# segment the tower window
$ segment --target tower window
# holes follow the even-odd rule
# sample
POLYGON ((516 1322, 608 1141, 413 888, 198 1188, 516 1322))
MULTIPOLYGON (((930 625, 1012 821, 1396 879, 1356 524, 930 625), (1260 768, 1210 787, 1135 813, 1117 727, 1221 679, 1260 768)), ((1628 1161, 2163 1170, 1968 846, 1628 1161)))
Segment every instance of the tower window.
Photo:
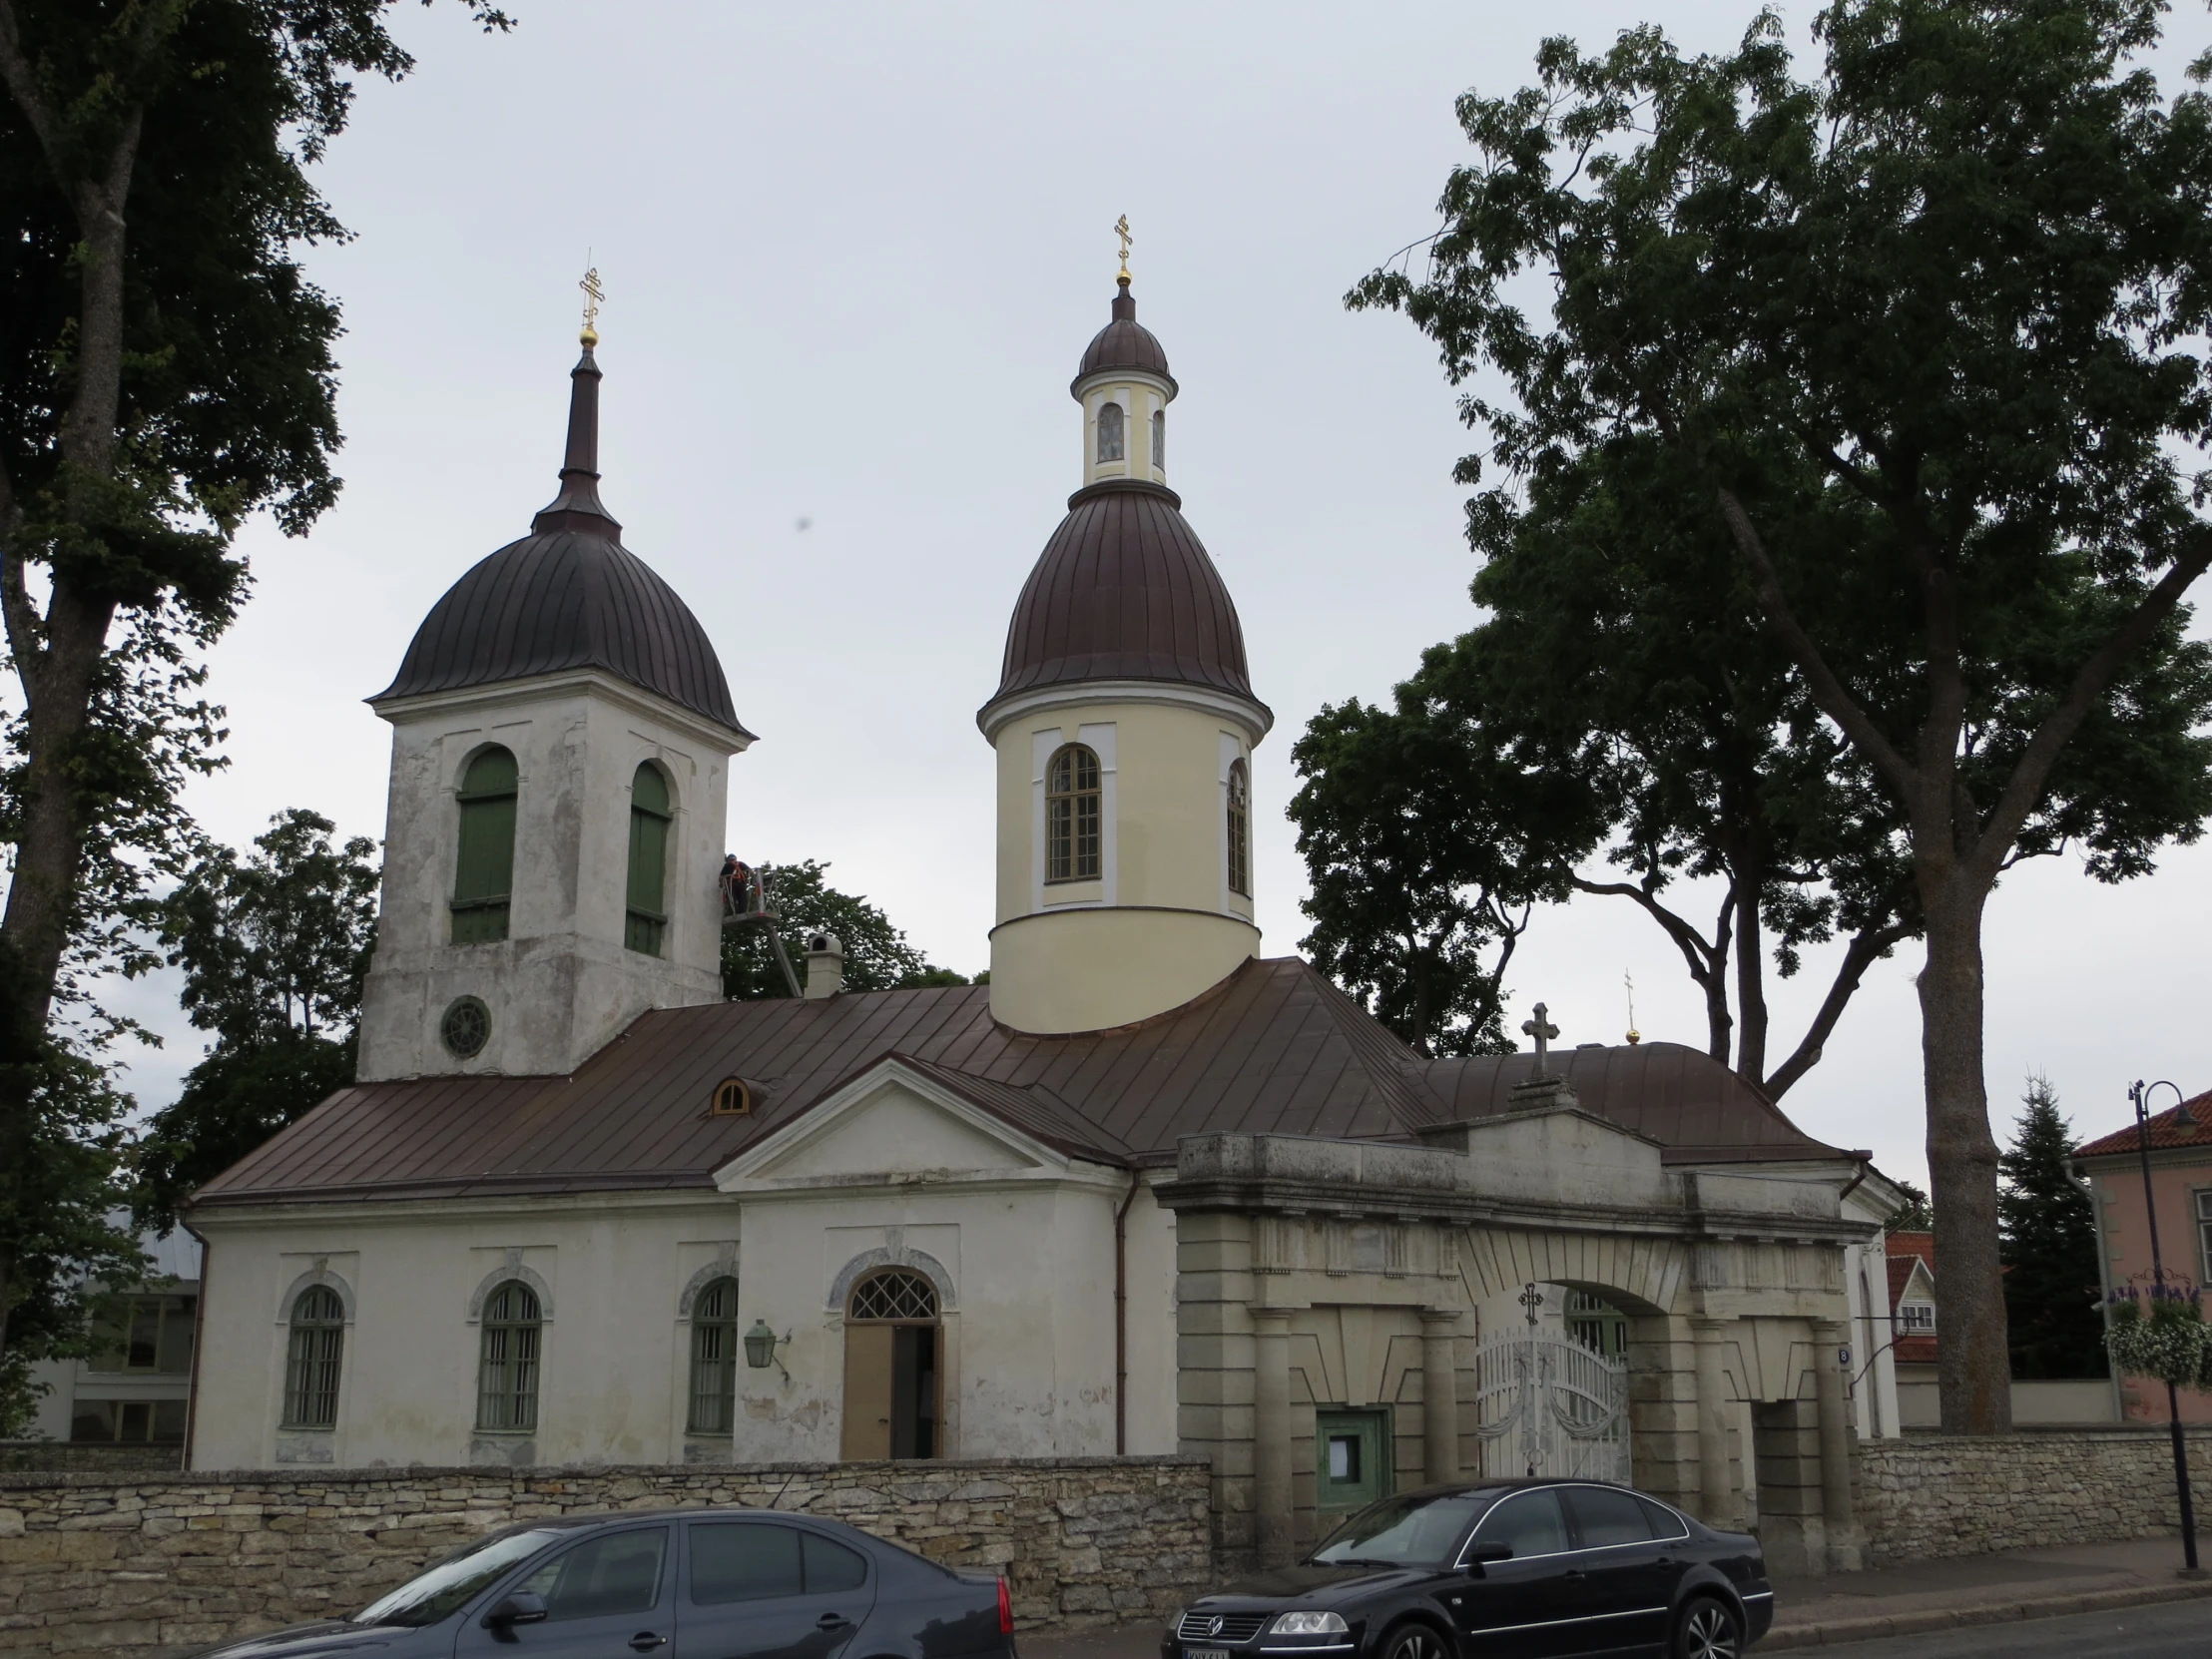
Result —
POLYGON ((1151 418, 1151 463, 1153 467, 1164 470, 1165 426, 1164 410, 1155 410, 1151 418))
POLYGON ((697 1297, 692 1318, 692 1377, 688 1431, 697 1434, 729 1435, 733 1428, 736 1362, 738 1347, 738 1282, 733 1276, 715 1280, 697 1297))
POLYGON ((673 816, 668 783, 658 768, 649 763, 639 765, 632 784, 625 942, 628 949, 654 956, 661 955, 666 924, 665 889, 669 834, 673 816))
POLYGON ((535 1429, 542 1328, 541 1306, 537 1295, 524 1283, 510 1280, 499 1285, 486 1300, 482 1316, 477 1428, 495 1431, 529 1431, 535 1429))
POLYGON ((1097 432, 1097 461, 1102 462, 1123 460, 1125 452, 1124 411, 1118 403, 1109 401, 1101 406, 1098 417, 1097 432))
POLYGON ((1054 881, 1096 879, 1100 874, 1100 802, 1101 770, 1097 755, 1085 745, 1066 745, 1054 753, 1047 767, 1047 880, 1054 881))
POLYGON ((1233 892, 1249 898, 1251 894, 1249 859, 1249 775, 1246 761, 1239 759, 1231 764, 1227 792, 1228 885, 1233 892))
POLYGON ((517 816, 518 768, 514 755, 504 748, 490 747, 471 759, 461 783, 455 884, 451 907, 451 940, 456 945, 505 940, 509 935, 509 917, 517 816))

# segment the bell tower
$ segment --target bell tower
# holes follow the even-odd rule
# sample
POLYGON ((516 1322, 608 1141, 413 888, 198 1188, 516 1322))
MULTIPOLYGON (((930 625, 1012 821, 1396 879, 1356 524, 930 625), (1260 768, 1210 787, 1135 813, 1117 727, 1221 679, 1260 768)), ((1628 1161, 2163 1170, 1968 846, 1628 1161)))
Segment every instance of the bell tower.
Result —
POLYGON ((1179 1006, 1213 987, 1258 951, 1251 862, 1250 755, 1274 720, 1250 689, 1241 627, 1226 587, 1166 483, 1167 408, 1179 391, 1157 337, 1137 322, 1125 251, 1108 324, 1090 341, 1070 389, 1082 412, 1082 482, 1019 595, 1008 633, 999 688, 977 717, 997 756, 997 903, 991 955, 992 1015, 1017 1030, 1059 1033, 1120 1027, 1179 1006))

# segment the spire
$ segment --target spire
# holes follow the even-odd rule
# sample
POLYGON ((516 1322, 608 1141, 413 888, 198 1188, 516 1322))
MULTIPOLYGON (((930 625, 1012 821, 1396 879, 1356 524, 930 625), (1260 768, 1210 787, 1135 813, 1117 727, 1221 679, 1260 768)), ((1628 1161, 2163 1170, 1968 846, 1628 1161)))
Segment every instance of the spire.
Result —
POLYGON ((572 389, 564 464, 560 473, 561 490, 555 500, 535 516, 532 527, 534 534, 562 529, 583 530, 613 536, 622 529, 600 501, 597 490, 598 399, 601 374, 592 351, 598 341, 596 314, 603 294, 595 268, 579 284, 588 296, 580 338, 584 351, 572 371, 572 389))

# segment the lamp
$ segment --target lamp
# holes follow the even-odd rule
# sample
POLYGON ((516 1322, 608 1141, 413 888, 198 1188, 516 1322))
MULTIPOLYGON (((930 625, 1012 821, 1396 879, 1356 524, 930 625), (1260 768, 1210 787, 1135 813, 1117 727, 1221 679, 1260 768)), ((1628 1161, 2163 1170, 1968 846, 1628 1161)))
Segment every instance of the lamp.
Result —
POLYGON ((792 1339, 789 1333, 780 1340, 764 1319, 758 1319, 742 1340, 749 1368, 757 1370, 766 1370, 773 1364, 789 1382, 791 1376, 778 1357, 777 1349, 792 1339))
MULTIPOLYGON (((2138 1079, 2129 1091, 2138 1130, 2138 1144, 2154 1279, 2154 1296, 2163 1296, 2165 1283, 2156 1214, 2151 1155, 2149 1096, 2162 1086, 2175 1092, 2178 1104, 2173 1122, 2177 1129, 2193 1130, 2198 1126, 2179 1087, 2166 1079, 2147 1084, 2138 1079)), ((2187 1575, 2199 1576, 2199 1560, 2189 1470, 2175 1384, 2168 1382, 2170 1434, 2187 1575)))

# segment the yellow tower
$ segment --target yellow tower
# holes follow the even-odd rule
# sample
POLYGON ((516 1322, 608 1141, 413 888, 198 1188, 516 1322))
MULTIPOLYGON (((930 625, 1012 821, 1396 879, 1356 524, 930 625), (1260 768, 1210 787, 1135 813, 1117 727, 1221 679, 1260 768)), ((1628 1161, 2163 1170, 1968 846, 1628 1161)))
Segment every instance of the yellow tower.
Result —
POLYGON ((991 961, 991 1012, 1019 1031, 1061 1033, 1121 1027, 1183 1005, 1218 983, 1258 950, 1252 883, 1250 757, 1274 719, 1251 691, 1240 624, 1226 587, 1166 484, 1166 409, 1179 390, 1157 338, 1137 322, 1125 264, 1108 325, 1091 340, 1070 390, 1082 409, 1083 483, 1027 580, 1011 619, 999 688, 977 717, 997 756, 997 902, 991 961))

